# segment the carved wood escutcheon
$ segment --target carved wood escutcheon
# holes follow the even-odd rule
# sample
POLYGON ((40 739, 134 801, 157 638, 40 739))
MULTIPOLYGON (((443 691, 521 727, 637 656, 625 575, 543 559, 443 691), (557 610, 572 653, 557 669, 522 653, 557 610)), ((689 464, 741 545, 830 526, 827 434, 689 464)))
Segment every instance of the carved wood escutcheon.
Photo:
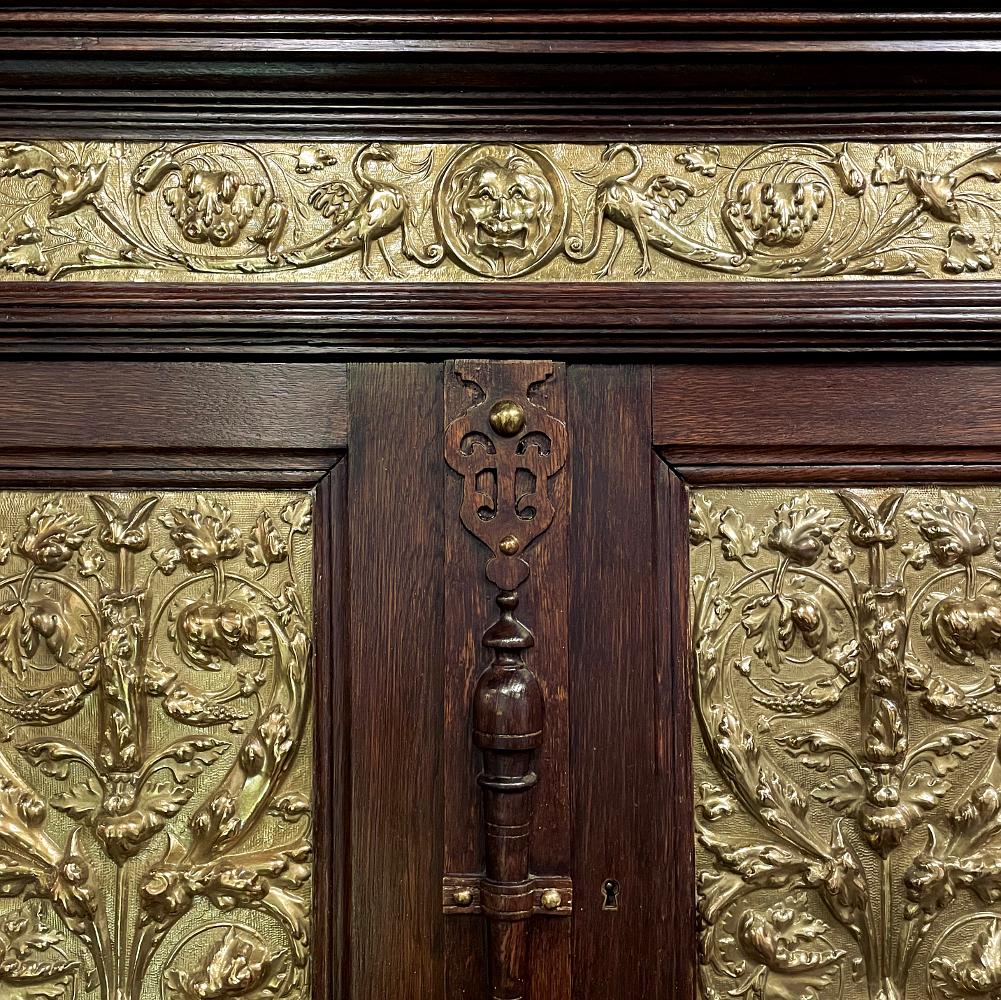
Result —
POLYGON ((538 401, 539 390, 555 373, 551 362, 459 362, 452 371, 468 395, 468 407, 445 427, 445 460, 464 479, 459 515, 464 527, 488 549, 484 575, 497 589, 498 618, 482 633, 482 645, 491 651, 491 661, 477 678, 472 700, 473 739, 483 758, 479 782, 483 805, 485 868, 483 875, 446 874, 443 905, 449 914, 475 913, 484 915, 489 925, 489 980, 493 1000, 517 1000, 528 996, 529 921, 535 915, 568 916, 572 908, 572 888, 567 877, 534 876, 530 864, 530 832, 533 816, 533 790, 537 782, 536 755, 544 740, 544 699, 538 679, 525 657, 536 641, 530 629, 516 617, 520 589, 530 575, 526 549, 551 526, 558 513, 552 481, 561 471, 567 459, 567 427, 538 401))

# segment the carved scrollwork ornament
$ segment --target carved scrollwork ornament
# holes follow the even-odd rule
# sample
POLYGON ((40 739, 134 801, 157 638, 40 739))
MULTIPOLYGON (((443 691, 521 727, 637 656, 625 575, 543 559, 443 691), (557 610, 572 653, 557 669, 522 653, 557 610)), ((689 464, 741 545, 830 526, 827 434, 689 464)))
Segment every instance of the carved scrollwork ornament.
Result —
POLYGON ((594 281, 744 280, 897 277, 990 277, 1001 246, 1001 146, 970 143, 775 142, 764 144, 533 144, 504 142, 452 144, 346 143, 20 141, 0 141, 0 193, 5 217, 0 232, 0 280, 279 281, 594 281))
POLYGON ((993 488, 815 489, 793 496, 774 488, 706 489, 691 496, 693 689, 700 988, 707 1000, 729 996, 903 999, 995 996, 1001 988, 1001 782, 1001 625, 1001 527, 1001 492, 993 488))
POLYGON ((27 1000, 61 1000, 90 994, 102 1000, 304 1000, 310 993, 312 847, 310 810, 311 560, 311 497, 298 493, 47 495, 7 492, 0 534, 0 827, 0 861, 5 897, 0 908, 0 995, 27 1000))
POLYGON ((445 461, 464 479, 458 514, 465 528, 489 550, 484 573, 497 590, 498 617, 484 630, 482 642, 492 660, 477 678, 472 698, 473 740, 483 759, 479 782, 483 797, 485 862, 483 875, 447 874, 443 883, 443 907, 450 915, 483 914, 488 922, 490 996, 495 1000, 528 997, 528 922, 534 915, 569 916, 572 905, 572 886, 567 878, 554 881, 531 873, 529 844, 536 776, 535 757, 544 740, 544 698, 539 679, 525 658, 536 642, 530 629, 518 619, 519 591, 531 572, 525 551, 549 528, 557 514, 557 479, 567 460, 567 427, 542 404, 541 393, 556 373, 552 363, 513 361, 484 362, 455 361, 452 373, 467 395, 465 408, 445 426, 445 461))

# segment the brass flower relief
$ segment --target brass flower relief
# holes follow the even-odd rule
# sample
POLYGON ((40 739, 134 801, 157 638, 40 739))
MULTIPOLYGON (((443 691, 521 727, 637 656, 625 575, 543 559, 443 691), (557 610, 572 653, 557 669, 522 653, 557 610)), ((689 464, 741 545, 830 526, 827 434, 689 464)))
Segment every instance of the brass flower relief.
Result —
POLYGON ((180 143, 9 141, 0 143, 0 280, 44 279, 176 281, 465 281, 511 279, 556 281, 631 280, 735 280, 890 276, 988 276, 1001 249, 1001 147, 962 143, 779 142, 756 146, 733 144, 540 144, 499 142, 466 144, 193 142, 180 143))
POLYGON ((304 1000, 310 995, 311 829, 311 516, 309 495, 298 493, 47 495, 7 492, 0 550, 0 896, 0 996, 25 1000, 58 1000, 92 995, 103 1000, 304 1000))
POLYGON ((1001 995, 1001 512, 1001 490, 915 487, 907 489, 816 489, 794 495, 772 488, 707 489, 691 496, 692 587, 692 647, 700 988, 707 1000, 727 997, 900 1000, 906 996, 950 1000, 1001 995))

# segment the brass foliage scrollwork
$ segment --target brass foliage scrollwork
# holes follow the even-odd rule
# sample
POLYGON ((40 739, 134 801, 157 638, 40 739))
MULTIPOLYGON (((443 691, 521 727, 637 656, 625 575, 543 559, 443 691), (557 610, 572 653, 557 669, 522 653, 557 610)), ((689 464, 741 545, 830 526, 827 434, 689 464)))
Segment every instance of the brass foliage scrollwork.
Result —
POLYGON ((311 789, 311 500, 302 493, 50 495, 7 492, 0 534, 0 905, 0 997, 45 1000, 93 995, 103 1000, 303 1000, 310 995, 311 789))
POLYGON ((735 280, 889 276, 974 278, 990 275, 1001 246, 1001 146, 967 143, 776 142, 765 144, 522 144, 506 142, 456 144, 196 142, 82 142, 13 140, 0 143, 0 279, 277 281, 650 280, 735 280))
POLYGON ((702 996, 795 1000, 803 997, 932 998, 995 997, 1001 987, 1001 812, 1001 490, 916 488, 905 489, 811 490, 792 497, 776 489, 742 488, 699 491, 691 497, 693 686, 700 984, 702 996))

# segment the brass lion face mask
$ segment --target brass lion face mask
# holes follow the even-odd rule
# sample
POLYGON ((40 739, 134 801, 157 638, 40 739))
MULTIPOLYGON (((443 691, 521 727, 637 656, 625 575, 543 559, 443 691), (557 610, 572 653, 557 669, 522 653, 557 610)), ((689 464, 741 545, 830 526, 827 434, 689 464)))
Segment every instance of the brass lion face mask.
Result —
POLYGON ((536 255, 552 223, 554 196, 549 182, 527 158, 516 153, 503 160, 493 156, 486 156, 455 177, 451 203, 454 217, 458 222, 458 234, 467 252, 489 263, 492 269, 505 272, 524 265, 525 259, 536 255))

